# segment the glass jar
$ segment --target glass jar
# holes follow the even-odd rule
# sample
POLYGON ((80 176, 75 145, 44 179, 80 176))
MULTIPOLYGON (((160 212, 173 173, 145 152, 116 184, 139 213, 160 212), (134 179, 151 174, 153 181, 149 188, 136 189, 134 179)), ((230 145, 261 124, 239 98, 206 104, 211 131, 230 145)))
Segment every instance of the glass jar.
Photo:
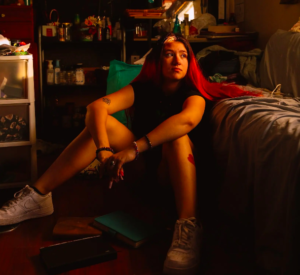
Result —
POLYGON ((85 83, 85 77, 83 68, 83 64, 81 63, 77 63, 76 68, 75 75, 76 73, 76 85, 84 85, 85 83))
POLYGON ((67 84, 66 75, 66 71, 65 70, 61 70, 59 74, 60 82, 61 85, 66 85, 67 84))
POLYGON ((69 85, 74 85, 76 83, 76 79, 75 72, 72 66, 68 67, 68 68, 66 72, 66 84, 69 85))

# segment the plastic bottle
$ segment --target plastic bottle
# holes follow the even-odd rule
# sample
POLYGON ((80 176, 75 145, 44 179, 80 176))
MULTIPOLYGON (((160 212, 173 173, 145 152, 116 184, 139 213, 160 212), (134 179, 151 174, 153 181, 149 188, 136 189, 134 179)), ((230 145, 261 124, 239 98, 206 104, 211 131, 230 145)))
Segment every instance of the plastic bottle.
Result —
POLYGON ((54 83, 54 73, 53 66, 52 64, 53 60, 47 60, 48 64, 47 75, 47 84, 49 85, 53 85, 54 83))
POLYGON ((81 63, 77 63, 75 74, 76 76, 76 85, 84 85, 85 83, 85 77, 83 69, 83 64, 81 63))
POLYGON ((60 65, 60 60, 56 60, 55 66, 54 69, 54 83, 56 84, 60 84, 60 70, 61 72, 60 65))
POLYGON ((178 17, 178 15, 177 13, 174 26, 173 31, 174 34, 181 34, 181 28, 178 17))
POLYGON ((189 36, 189 14, 184 14, 185 26, 185 30, 184 34, 185 38, 188 38, 189 36))

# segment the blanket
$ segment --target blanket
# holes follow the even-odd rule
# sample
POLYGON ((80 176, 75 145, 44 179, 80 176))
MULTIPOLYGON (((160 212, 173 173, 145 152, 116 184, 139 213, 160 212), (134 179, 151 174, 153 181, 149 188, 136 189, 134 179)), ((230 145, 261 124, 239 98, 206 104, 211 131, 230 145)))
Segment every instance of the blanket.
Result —
POLYGON ((278 271, 282 274, 300 274, 298 260, 295 256, 299 245, 300 213, 299 193, 300 165, 300 100, 296 98, 275 98, 266 93, 267 97, 242 97, 223 100, 217 103, 212 110, 213 139, 214 149, 217 161, 225 176, 225 180, 220 197, 220 208, 238 218, 244 213, 250 204, 253 209, 253 215, 255 230, 256 262, 268 270, 278 271))

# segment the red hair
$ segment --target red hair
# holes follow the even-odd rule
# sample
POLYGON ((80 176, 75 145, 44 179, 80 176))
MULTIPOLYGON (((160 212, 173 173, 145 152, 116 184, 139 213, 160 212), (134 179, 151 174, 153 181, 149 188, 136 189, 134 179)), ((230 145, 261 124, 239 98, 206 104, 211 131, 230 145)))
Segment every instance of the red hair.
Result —
POLYGON ((165 36, 159 39, 156 45, 152 50, 147 56, 144 64, 139 75, 131 82, 139 81, 144 82, 149 81, 153 82, 156 86, 160 86, 162 82, 161 61, 161 55, 163 50, 164 44, 168 37, 173 36, 174 40, 182 43, 185 47, 188 53, 188 58, 189 64, 187 73, 184 79, 187 86, 198 90, 203 96, 209 100, 218 100, 222 99, 242 96, 247 95, 256 96, 260 96, 260 94, 247 91, 243 90, 238 86, 234 84, 230 84, 214 83, 208 81, 203 75, 199 65, 196 59, 192 49, 188 41, 181 35, 170 33, 165 36))

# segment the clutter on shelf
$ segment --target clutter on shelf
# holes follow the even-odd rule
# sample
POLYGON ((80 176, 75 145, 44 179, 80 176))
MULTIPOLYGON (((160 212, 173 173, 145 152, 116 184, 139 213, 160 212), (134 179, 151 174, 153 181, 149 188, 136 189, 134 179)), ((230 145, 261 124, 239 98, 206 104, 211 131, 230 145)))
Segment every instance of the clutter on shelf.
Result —
POLYGON ((129 17, 133 17, 152 18, 159 18, 159 17, 163 18, 166 11, 166 10, 162 8, 159 8, 155 9, 126 9, 126 12, 129 17))
POLYGON ((75 14, 73 22, 59 22, 59 15, 57 10, 51 10, 49 17, 49 21, 47 24, 42 26, 42 35, 48 37, 56 37, 60 42, 79 41, 77 40, 86 41, 103 41, 122 40, 121 24, 118 20, 113 27, 110 18, 104 15, 103 14, 102 18, 99 16, 95 17, 94 15, 89 16, 81 22, 79 14, 75 14))
POLYGON ((28 55, 28 49, 30 48, 30 44, 31 43, 27 44, 24 42, 18 42, 11 45, 11 43, 7 38, 0 34, 0 55, 28 55))
POLYGON ((7 114, 9 115, 0 116, 0 142, 17 141, 23 140, 27 140, 28 138, 28 125, 25 119, 17 115, 13 114, 7 114))

